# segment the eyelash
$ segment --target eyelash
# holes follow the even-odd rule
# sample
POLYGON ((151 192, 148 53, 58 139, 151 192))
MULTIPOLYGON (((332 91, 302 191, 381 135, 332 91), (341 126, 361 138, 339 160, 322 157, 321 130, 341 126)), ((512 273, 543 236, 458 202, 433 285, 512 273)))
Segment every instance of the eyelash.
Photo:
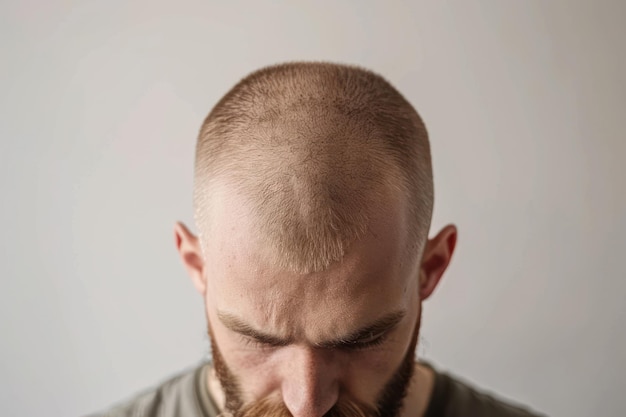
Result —
POLYGON ((375 347, 380 345, 384 343, 387 335, 385 334, 379 336, 374 339, 364 342, 359 342, 345 345, 345 348, 351 350, 363 350, 375 347))
POLYGON ((248 336, 240 335, 240 339, 241 339, 244 345, 257 348, 264 349, 270 349, 274 348, 279 347, 268 343, 264 343, 257 340, 248 336))
MULTIPOLYGON (((364 342, 346 343, 338 347, 339 349, 350 350, 364 350, 375 347, 379 346, 385 342, 387 337, 386 333, 379 336, 374 339, 364 342)), ((244 344, 244 345, 265 350, 280 347, 280 346, 273 345, 268 343, 264 343, 257 340, 248 336, 240 335, 240 338, 244 344)))

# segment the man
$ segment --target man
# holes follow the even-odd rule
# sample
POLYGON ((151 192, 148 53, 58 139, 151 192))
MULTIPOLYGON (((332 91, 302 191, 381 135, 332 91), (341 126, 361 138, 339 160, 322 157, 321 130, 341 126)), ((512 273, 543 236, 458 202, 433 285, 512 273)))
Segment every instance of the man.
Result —
POLYGON ((175 226, 176 244, 184 265, 204 301, 213 360, 180 375, 108 412, 106 416, 286 416, 305 417, 334 416, 425 417, 498 416, 533 416, 527 409, 506 404, 414 359, 423 303, 433 292, 450 261, 457 240, 456 226, 448 225, 428 240, 433 204, 433 185, 429 143, 424 123, 410 104, 383 77, 356 67, 323 63, 292 63, 263 68, 245 78, 220 100, 201 126, 196 149, 194 200, 197 237, 180 223, 175 226))

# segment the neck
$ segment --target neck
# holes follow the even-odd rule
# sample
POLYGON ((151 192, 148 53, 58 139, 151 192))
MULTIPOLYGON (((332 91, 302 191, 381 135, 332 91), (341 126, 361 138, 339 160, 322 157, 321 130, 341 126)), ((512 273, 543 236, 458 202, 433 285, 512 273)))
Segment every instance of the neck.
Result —
POLYGON ((215 367, 211 366, 207 375, 207 385, 209 393, 219 410, 224 410, 225 402, 225 397, 224 392, 219 381, 215 372, 215 367))
POLYGON ((433 370, 429 367, 416 361, 414 374, 409 386, 399 417, 423 417, 428 407, 434 386, 435 375, 433 370))

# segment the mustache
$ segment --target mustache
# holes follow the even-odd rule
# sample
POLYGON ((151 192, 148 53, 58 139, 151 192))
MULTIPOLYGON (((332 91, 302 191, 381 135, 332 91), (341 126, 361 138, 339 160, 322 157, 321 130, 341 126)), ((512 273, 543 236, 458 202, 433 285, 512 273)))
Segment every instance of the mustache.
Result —
MULTIPOLYGON (((224 412, 218 417, 292 417, 291 413, 283 402, 275 399, 265 398, 247 405, 238 410, 233 413, 228 412, 224 412)), ((349 398, 342 398, 323 417, 378 417, 379 415, 376 409, 368 405, 349 398)))

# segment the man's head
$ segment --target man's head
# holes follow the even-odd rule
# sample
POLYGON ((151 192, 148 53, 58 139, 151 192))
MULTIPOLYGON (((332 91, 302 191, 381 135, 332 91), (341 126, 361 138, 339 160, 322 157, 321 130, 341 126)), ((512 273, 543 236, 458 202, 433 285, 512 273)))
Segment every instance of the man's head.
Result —
POLYGON ((396 415, 409 384, 421 315, 421 301, 430 295, 447 266, 456 241, 456 228, 448 226, 433 239, 427 240, 433 202, 433 189, 428 138, 422 121, 410 104, 388 83, 376 74, 354 67, 317 63, 294 63, 265 68, 246 77, 217 104, 202 125, 197 143, 194 194, 195 215, 199 240, 180 224, 176 228, 178 249, 198 291, 203 294, 217 372, 225 392, 227 409, 256 414, 282 409, 296 416, 346 415, 351 410, 371 410, 381 415, 396 415))

